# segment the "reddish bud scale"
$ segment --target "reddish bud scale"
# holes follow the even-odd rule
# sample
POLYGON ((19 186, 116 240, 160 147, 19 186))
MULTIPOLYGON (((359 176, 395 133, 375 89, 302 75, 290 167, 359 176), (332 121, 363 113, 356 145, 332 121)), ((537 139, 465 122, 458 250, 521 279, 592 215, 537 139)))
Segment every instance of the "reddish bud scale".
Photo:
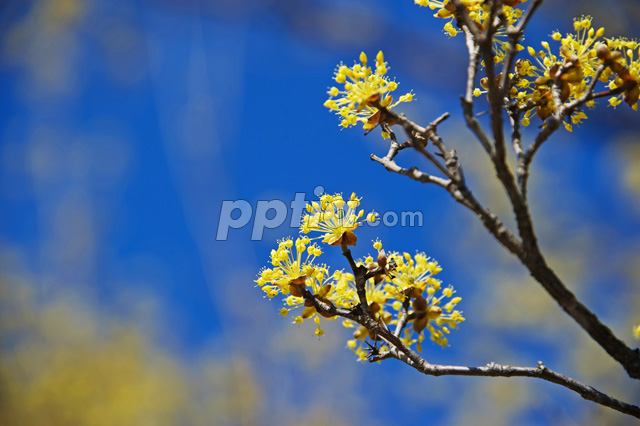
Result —
POLYGON ((415 312, 426 312, 428 305, 428 304, 427 300, 423 297, 418 297, 412 302, 412 306, 415 312))
POLYGON ((296 284, 292 282, 291 284, 290 282, 289 289, 291 294, 296 297, 303 297, 303 295, 304 285, 300 284, 296 284))
POLYGON ((354 233, 350 231, 347 231, 343 233, 341 237, 334 242, 329 245, 334 246, 340 245, 344 243, 347 246, 355 246, 357 242, 357 237, 354 233))
POLYGON ((384 250, 382 250, 378 252, 377 258, 377 262, 379 266, 379 267, 384 268, 387 264, 387 259, 386 254, 384 250))

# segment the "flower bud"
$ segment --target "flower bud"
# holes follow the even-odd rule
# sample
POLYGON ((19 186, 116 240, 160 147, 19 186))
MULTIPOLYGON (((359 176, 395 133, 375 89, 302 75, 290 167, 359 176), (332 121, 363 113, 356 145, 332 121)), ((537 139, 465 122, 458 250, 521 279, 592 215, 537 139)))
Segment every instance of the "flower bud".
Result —
POLYGON ((384 268, 387 264, 387 258, 386 254, 384 250, 382 250, 378 252, 377 258, 377 262, 379 266, 379 267, 384 268))
POLYGON ((454 12, 456 9, 456 8, 453 2, 449 1, 447 1, 444 6, 444 9, 450 12, 454 12))
POLYGON ((363 52, 361 52, 359 59, 363 66, 366 66, 367 62, 367 57, 365 53, 363 52))
POLYGON ((596 53, 598 58, 603 61, 609 59, 610 55, 610 51, 607 46, 601 43, 599 43, 596 49, 596 53))

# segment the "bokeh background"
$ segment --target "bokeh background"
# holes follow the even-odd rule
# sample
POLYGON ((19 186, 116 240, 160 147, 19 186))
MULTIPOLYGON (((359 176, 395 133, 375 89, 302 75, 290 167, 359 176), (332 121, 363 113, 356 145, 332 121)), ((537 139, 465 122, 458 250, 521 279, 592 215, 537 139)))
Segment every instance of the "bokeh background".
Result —
MULTIPOLYGON (((350 334, 337 323, 325 323, 326 336, 315 338, 312 324, 294 325, 278 315, 279 303, 265 300, 253 281, 279 238, 297 233, 287 226, 265 230, 262 241, 251 241, 251 225, 230 231, 227 241, 215 241, 222 200, 282 200, 288 204, 299 191, 311 201, 315 187, 362 196, 365 209, 424 212, 424 227, 363 228, 355 253, 362 257, 372 250, 369 241, 379 236, 388 250, 425 251, 444 266, 440 278, 456 287, 467 322, 452 334, 448 349, 426 344, 423 353, 432 362, 478 366, 490 362, 532 366, 539 362, 622 399, 639 403, 640 387, 572 322, 474 218, 436 186, 425 186, 388 172, 368 158, 370 153, 385 154, 387 143, 374 133, 364 137, 360 129, 339 130, 338 120, 322 106, 336 63, 351 63, 363 49, 372 57, 382 48, 402 91, 414 90, 417 100, 402 109, 415 121, 426 123, 448 110, 453 116, 439 128, 448 145, 458 150, 471 188, 482 201, 511 224, 510 209, 486 159, 461 120, 458 97, 463 91, 466 56, 462 39, 448 39, 430 11, 403 0, 135 0, 5 0, 0 7, 0 423, 8 425, 216 425, 479 424, 631 424, 631 419, 593 404, 562 388, 530 379, 424 377, 400 363, 359 364, 344 345, 350 334)), ((623 104, 615 110, 602 104, 573 133, 559 132, 544 146, 533 164, 530 199, 542 247, 565 282, 622 338, 633 344, 631 326, 640 322, 640 115, 623 104)), ((637 1, 568 1, 544 3, 527 39, 533 45, 553 30, 570 31, 572 17, 588 14, 611 35, 639 36, 640 6, 637 1)), ((400 165, 429 167, 409 151, 397 157, 400 165)), ((326 253, 333 267, 346 267, 340 256, 326 253)))

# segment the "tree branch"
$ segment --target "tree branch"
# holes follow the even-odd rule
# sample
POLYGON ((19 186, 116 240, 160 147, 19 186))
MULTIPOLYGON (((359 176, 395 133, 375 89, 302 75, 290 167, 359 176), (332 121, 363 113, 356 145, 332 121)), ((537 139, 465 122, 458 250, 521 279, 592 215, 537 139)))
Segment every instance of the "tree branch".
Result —
MULTIPOLYGON (((370 311, 361 309, 366 298, 362 299, 359 308, 350 311, 343 308, 338 308, 317 298, 305 287, 302 291, 304 299, 312 302, 318 312, 322 312, 330 316, 340 316, 351 320, 365 327, 376 339, 380 338, 392 347, 388 351, 368 357, 371 363, 393 357, 405 363, 426 375, 437 376, 453 375, 462 376, 505 377, 529 377, 536 378, 557 384, 577 393, 585 399, 635 417, 640 418, 640 407, 623 402, 593 388, 547 368, 540 362, 537 368, 519 367, 490 363, 483 367, 450 366, 431 364, 402 342, 399 337, 400 333, 407 323, 408 317, 406 310, 400 318, 393 333, 387 328, 380 325, 371 315, 370 311)), ((367 268, 356 266, 348 248, 345 253, 343 245, 343 251, 354 271, 358 283, 358 276, 363 277, 367 268)))
POLYGON ((493 377, 529 377, 536 378, 560 385, 577 393, 585 399, 640 419, 640 407, 618 400, 590 386, 585 385, 573 379, 556 372, 544 366, 540 361, 538 367, 522 367, 503 365, 495 363, 490 363, 482 367, 451 366, 422 363, 417 364, 397 351, 390 351, 389 355, 402 361, 426 375, 435 376, 470 376, 493 377))
POLYGON ((534 250, 527 259, 520 259, 529 270, 531 274, 556 301, 562 308, 569 315, 614 359, 624 367, 630 377, 640 380, 640 349, 630 349, 624 342, 617 338, 610 328, 601 322, 598 317, 579 301, 575 295, 567 288, 556 274, 547 264, 537 245, 534 250))
POLYGON ((382 326, 373 316, 369 307, 366 295, 367 268, 362 265, 357 265, 354 260, 343 238, 341 245, 342 252, 344 256, 348 261, 353 272, 356 285, 356 289, 360 303, 355 309, 348 313, 348 316, 342 315, 338 309, 318 299, 305 288, 303 296, 306 300, 311 300, 316 308, 316 310, 322 310, 331 315, 340 315, 354 321, 363 326, 373 335, 382 339, 395 348, 413 363, 417 364, 428 363, 420 355, 404 344, 400 338, 389 330, 386 326, 382 326), (327 307, 329 311, 325 310, 327 307))
MULTIPOLYGON (((499 218, 482 206, 463 183, 432 176, 422 172, 416 168, 404 169, 397 165, 393 159, 397 153, 398 144, 392 141, 389 153, 382 159, 372 154, 371 158, 383 164, 387 170, 404 175, 423 183, 435 183, 448 191, 454 199, 475 213, 481 220, 486 229, 506 248, 521 260, 531 274, 568 314, 611 356, 621 364, 632 378, 640 378, 640 354, 638 350, 633 350, 615 336, 611 330, 600 321, 598 317, 579 301, 575 295, 566 287, 551 268, 547 265, 538 245, 527 203, 520 197, 511 198, 521 239, 516 238, 504 225, 499 218)), ((409 131, 408 135, 412 140, 414 146, 421 141, 418 137, 426 133, 427 129, 414 124, 404 116, 388 111, 392 117, 401 117, 403 127, 409 131), (415 133, 414 129, 423 129, 421 134, 415 133)), ((552 116, 547 122, 547 126, 558 125, 556 116, 552 116)), ((507 181, 508 185, 512 183, 511 179, 507 181)), ((501 180, 504 186, 506 181, 501 180)), ((588 95, 582 97, 586 100, 588 95)), ((430 129, 435 132, 435 128, 430 129)))
POLYGON ((306 288, 302 287, 301 292, 307 306, 313 305, 317 311, 327 316, 340 316, 353 321, 365 327, 376 341, 379 337, 390 346, 389 350, 383 353, 375 353, 368 358, 371 363, 392 357, 398 359, 426 375, 438 376, 449 375, 495 377, 529 377, 536 378, 557 384, 577 393, 586 399, 635 417, 640 418, 640 407, 623 402, 593 388, 547 368, 540 362, 537 368, 519 367, 491 363, 483 367, 450 366, 430 364, 417 353, 403 343, 399 336, 409 319, 407 301, 404 305, 404 311, 399 319, 394 332, 379 323, 372 315, 367 302, 365 284, 367 278, 379 271, 369 271, 362 265, 357 265, 350 252, 343 239, 341 246, 343 254, 348 261, 353 271, 358 295, 360 302, 358 306, 351 310, 336 307, 329 302, 315 296, 306 288))
POLYGON ((476 43, 472 32, 466 26, 462 28, 464 33, 469 56, 469 63, 467 71, 467 79, 465 95, 462 98, 462 107, 466 124, 472 131, 487 153, 493 157, 493 147, 489 139, 475 117, 473 110, 473 94, 479 61, 479 49, 476 43))
POLYGON ((378 162, 384 166, 386 170, 403 175, 422 183, 433 183, 446 189, 453 183, 451 181, 438 177, 430 175, 421 171, 415 167, 408 168, 408 169, 401 167, 395 163, 392 158, 388 155, 382 158, 378 157, 374 154, 371 154, 370 158, 374 161, 378 162))
MULTIPOLYGON (((407 169, 400 167, 393 159, 397 154, 399 145, 392 140, 388 153, 383 159, 371 153, 371 159, 380 163, 389 171, 403 175, 422 183, 434 183, 448 191, 455 200, 475 213, 480 219, 488 231, 504 246, 517 256, 523 255, 522 244, 508 229, 497 216, 481 205, 466 186, 463 180, 456 182, 450 179, 445 179, 427 174, 414 167, 407 169)), ((420 127, 404 116, 385 109, 385 113, 402 125, 414 145, 424 143, 423 135, 433 131, 431 139, 436 137, 436 130, 437 120, 427 128, 420 127), (420 129, 418 134, 415 129, 420 129)))

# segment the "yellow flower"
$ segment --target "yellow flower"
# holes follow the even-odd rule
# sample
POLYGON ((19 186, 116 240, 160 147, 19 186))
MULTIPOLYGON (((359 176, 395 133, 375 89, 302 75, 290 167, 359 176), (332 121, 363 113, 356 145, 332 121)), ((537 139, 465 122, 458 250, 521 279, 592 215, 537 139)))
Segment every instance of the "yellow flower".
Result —
MULTIPOLYGON (((441 288, 441 282, 434 277, 442 270, 437 262, 420 252, 413 256, 394 252, 388 255, 383 251, 381 240, 375 239, 372 244, 378 254, 357 262, 359 274, 364 266, 371 274, 364 284, 364 292, 369 312, 379 324, 389 327, 399 324, 399 318, 405 317, 410 325, 406 327, 400 339, 408 346, 415 344, 419 351, 426 336, 440 345, 447 346, 446 334, 466 319, 455 308, 462 298, 455 297, 453 287, 441 288)), ((300 324, 310 319, 316 324, 314 333, 318 338, 326 334, 320 326, 323 317, 330 320, 339 316, 348 317, 345 312, 358 312, 361 302, 355 280, 354 274, 338 270, 330 274, 326 265, 314 263, 323 251, 306 236, 302 236, 294 240, 290 237, 279 241, 277 249, 272 250, 270 254, 271 268, 262 268, 256 281, 269 299, 282 294, 284 305, 279 312, 284 318, 293 310, 301 309, 298 315, 293 316, 293 324, 300 324)), ((310 203, 301 225, 302 232, 317 231, 325 243, 336 245, 342 243, 355 245, 355 230, 362 221, 364 213, 358 209, 361 200, 354 194, 346 201, 341 194, 325 195, 317 202, 310 203)), ((343 325, 348 328, 354 328, 353 339, 348 341, 348 347, 355 352, 360 360, 371 359, 372 355, 389 350, 386 346, 380 346, 376 336, 365 327, 345 318, 343 325)), ((367 220, 373 220, 375 215, 369 214, 367 220)))
MULTIPOLYGON (((322 242, 332 245, 337 245, 342 243, 344 237, 344 242, 348 245, 355 245, 357 240, 356 236, 352 232, 365 220, 361 218, 365 215, 363 210, 357 210, 361 200, 353 193, 346 203, 341 194, 330 195, 326 194, 320 198, 320 203, 316 202, 307 205, 307 214, 303 215, 301 226, 301 231, 306 234, 310 232, 321 232, 322 242)), ((366 220, 371 222, 375 221, 375 214, 368 214, 366 220)))
POLYGON ((342 90, 336 87, 331 87, 328 92, 330 97, 323 105, 341 116, 341 124, 344 128, 362 123, 365 130, 373 129, 379 122, 381 118, 377 105, 390 109, 403 102, 411 102, 414 95, 410 92, 403 95, 394 103, 391 93, 397 89, 398 85, 395 81, 390 80, 386 75, 388 68, 381 50, 376 57, 375 72, 368 65, 368 60, 364 51, 360 55, 360 63, 356 62, 354 66, 350 67, 340 64, 334 76, 334 80, 343 86, 342 90))
POLYGON ((313 264, 314 259, 323 253, 316 244, 309 245, 310 240, 307 236, 296 239, 295 244, 295 250, 291 250, 294 246, 293 240, 290 237, 283 240, 279 241, 278 248, 271 251, 270 257, 273 268, 265 268, 260 272, 259 277, 255 281, 262 289, 270 299, 281 293, 286 295, 290 293, 292 284, 296 285, 307 280, 314 282, 322 279, 328 272, 325 266, 313 264))
MULTIPOLYGON (((461 32, 456 27, 455 22, 455 6, 451 0, 414 0, 414 3, 419 5, 424 6, 436 11, 434 17, 446 19, 447 21, 443 28, 445 33, 450 37, 454 37, 461 32)), ((485 0, 461 0, 461 3, 465 6, 471 20, 475 22, 479 28, 485 28, 489 17, 488 8, 484 7, 485 0)), ((508 48, 508 36, 504 26, 497 30, 493 37, 494 62, 498 63, 503 61, 505 53, 508 48)), ((507 25, 515 25, 522 15, 522 10, 516 7, 527 0, 505 0, 502 7, 503 15, 506 19, 507 25)), ((518 45, 518 50, 522 50, 522 46, 518 45)))
POLYGON ((427 291, 426 297, 422 296, 415 298, 412 303, 413 313, 415 317, 413 324, 413 330, 421 335, 426 328, 429 331, 430 339, 442 346, 446 346, 449 340, 444 336, 450 333, 450 329, 456 328, 459 323, 465 320, 461 311, 454 310, 455 306, 461 301, 461 297, 452 297, 454 290, 451 286, 444 289, 438 298, 435 291, 427 291), (445 304, 441 306, 444 298, 450 299, 445 304))
POLYGON ((638 100, 640 93, 639 82, 640 84, 640 42, 637 40, 622 38, 616 38, 606 39, 606 43, 610 56, 609 66, 603 75, 608 79, 608 86, 611 90, 623 86, 626 88, 622 94, 610 99, 611 106, 616 106, 623 101, 637 111, 638 106, 638 100))
POLYGON ((412 330, 419 335, 417 342, 420 346, 425 328, 429 333, 430 339, 442 346, 446 346, 448 342, 446 335, 461 322, 465 320, 461 311, 454 310, 455 306, 461 301, 461 297, 452 297, 455 292, 452 286, 441 289, 441 282, 433 277, 442 270, 437 262, 429 258, 423 253, 418 253, 413 257, 407 253, 400 255, 396 252, 389 256, 397 264, 389 277, 391 283, 384 287, 389 297, 393 297, 399 302, 405 303, 407 299, 412 301, 411 305, 413 320, 412 330))
POLYGON ((283 317, 288 316, 290 311, 302 308, 302 312, 294 318, 293 323, 299 324, 310 318, 318 325, 315 334, 319 337, 325 333, 319 326, 321 316, 331 320, 336 317, 323 310, 318 311, 312 300, 308 297, 310 292, 314 299, 328 307, 339 307, 352 308, 358 303, 353 275, 337 271, 330 275, 326 266, 313 263, 315 258, 322 253, 316 244, 310 244, 310 238, 303 236, 293 241, 290 237, 280 241, 277 248, 271 251, 271 262, 274 268, 266 268, 261 271, 256 282, 270 299, 280 294, 285 295, 284 301, 285 307, 280 309, 280 313, 283 317))
POLYGON ((439 290, 441 282, 434 277, 442 270, 436 261, 429 258, 423 253, 418 253, 413 257, 408 253, 401 254, 393 252, 387 256, 390 262, 396 265, 393 270, 386 280, 391 282, 386 287, 388 293, 398 300, 402 302, 408 297, 416 297, 429 287, 439 290))
MULTIPOLYGON (((592 27, 592 17, 586 16, 574 20, 574 33, 563 36, 557 31, 552 33, 551 40, 560 44, 556 54, 552 50, 548 41, 542 41, 542 50, 536 51, 531 45, 527 48, 529 55, 533 57, 533 62, 525 59, 516 62, 514 77, 514 88, 511 92, 511 96, 518 101, 518 105, 522 107, 530 102, 538 106, 535 112, 541 120, 545 120, 555 112, 556 108, 551 88, 555 82, 559 85, 561 102, 570 102, 583 96, 593 79, 597 69, 601 63, 597 53, 598 41, 604 35, 604 28, 596 29, 592 27)), ((571 117, 571 122, 565 122, 564 126, 568 131, 572 131, 572 124, 577 124, 588 117, 585 113, 580 112, 571 117)), ((529 109, 526 114, 522 124, 527 126, 534 110, 529 109)))

